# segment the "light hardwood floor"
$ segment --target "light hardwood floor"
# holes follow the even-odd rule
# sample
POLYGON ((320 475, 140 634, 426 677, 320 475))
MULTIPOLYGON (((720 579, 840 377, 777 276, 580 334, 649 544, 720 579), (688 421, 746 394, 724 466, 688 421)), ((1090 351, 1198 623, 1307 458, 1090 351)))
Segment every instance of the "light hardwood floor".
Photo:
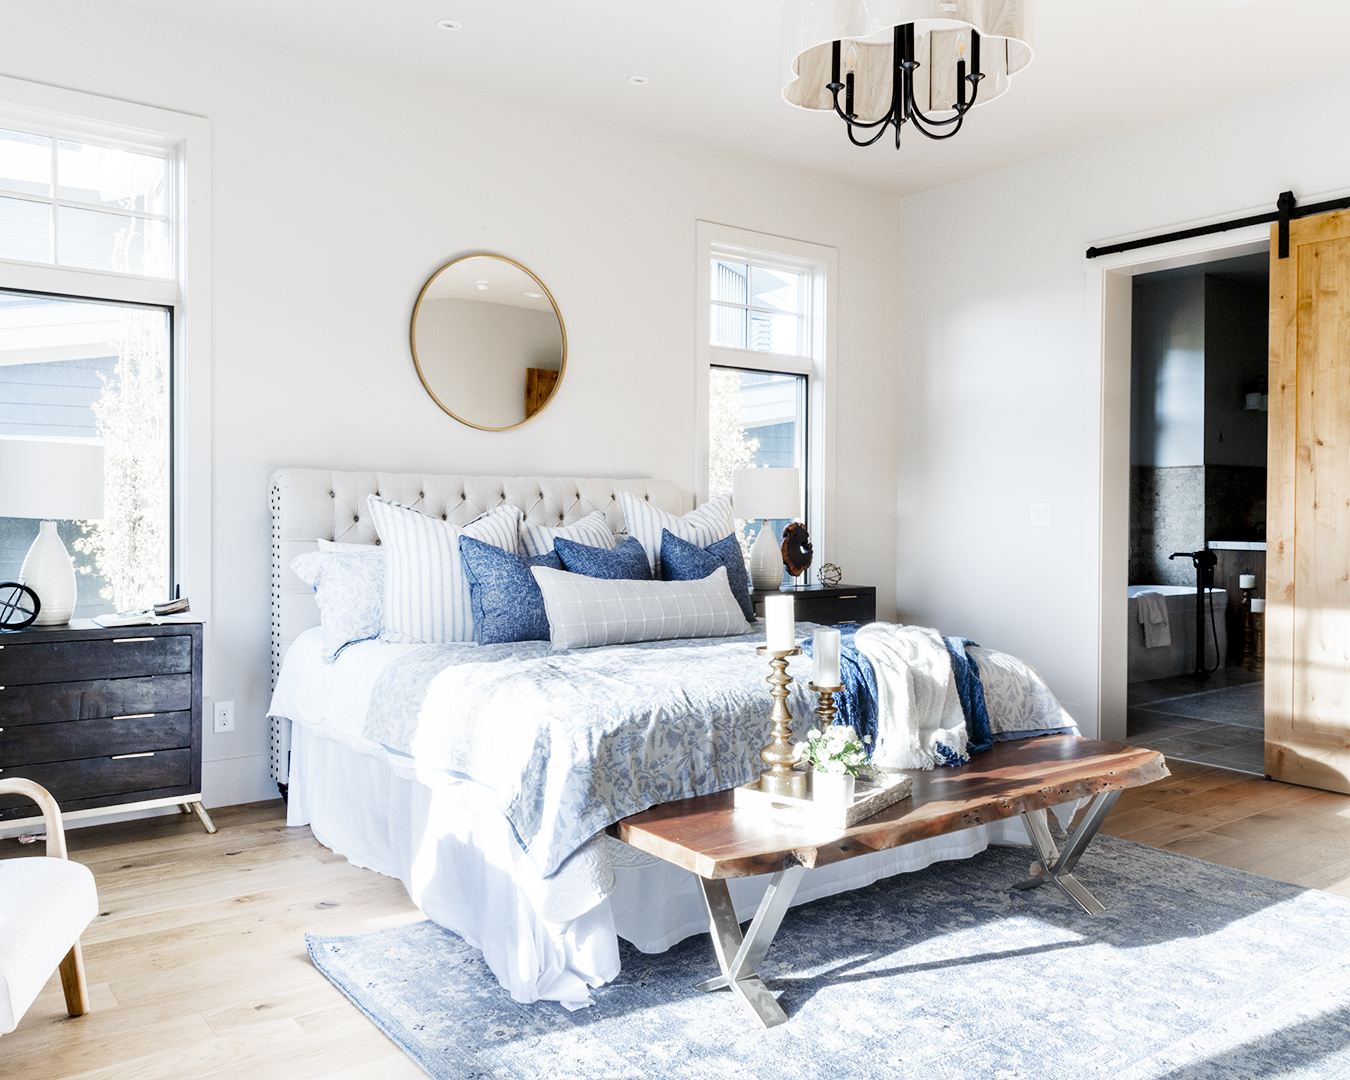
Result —
MULTIPOLYGON (((82 939, 94 1010, 80 1019, 66 1017, 58 978, 54 977, 13 1034, 0 1038, 0 1075, 6 1080, 179 1080, 183 1078, 394 1080, 425 1075, 313 968, 304 949, 304 933, 358 933, 422 918, 398 882, 353 867, 316 842, 307 828, 286 829, 281 802, 212 810, 219 832, 207 837, 191 817, 168 817, 69 831, 70 854, 91 867, 98 883, 101 913, 82 939)), ((1178 761, 1170 778, 1124 794, 1103 831, 1188 855, 1350 897, 1350 799, 1178 761)), ((34 854, 11 840, 0 842, 0 858, 34 854)))

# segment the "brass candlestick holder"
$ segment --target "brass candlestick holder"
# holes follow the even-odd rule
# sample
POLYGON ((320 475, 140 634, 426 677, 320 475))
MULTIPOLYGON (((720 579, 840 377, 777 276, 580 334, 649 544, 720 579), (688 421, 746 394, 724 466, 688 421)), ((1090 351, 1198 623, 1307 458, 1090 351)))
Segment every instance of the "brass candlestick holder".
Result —
POLYGON ((834 695, 844 689, 843 685, 835 686, 819 686, 811 682, 807 688, 819 695, 819 702, 815 710, 818 720, 817 726, 823 733, 828 727, 833 725, 837 712, 834 702, 834 695))
POLYGON ((770 650, 766 645, 756 649, 758 655, 769 658, 772 674, 766 679, 773 686, 770 692, 774 702, 770 718, 773 723, 773 738, 760 752, 761 759, 770 767, 761 772, 760 787, 767 794, 806 798, 806 774, 794 769, 799 760, 797 749, 792 742, 791 715, 787 705, 788 687, 794 680, 787 675, 788 657, 802 654, 800 646, 788 650, 770 650))

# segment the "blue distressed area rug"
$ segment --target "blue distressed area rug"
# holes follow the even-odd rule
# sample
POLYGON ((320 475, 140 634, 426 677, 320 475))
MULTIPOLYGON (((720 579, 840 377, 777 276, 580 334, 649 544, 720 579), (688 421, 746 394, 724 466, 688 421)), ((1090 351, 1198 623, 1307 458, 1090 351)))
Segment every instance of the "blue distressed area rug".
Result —
POLYGON ((692 985, 718 972, 707 934, 686 940, 662 955, 643 955, 622 942, 622 973, 595 993, 596 1005, 571 1014, 554 1003, 517 1004, 501 989, 475 949, 429 921, 357 936, 307 938, 314 964, 433 1077, 547 1080, 614 1078, 814 1077, 1009 1080, 1026 1077, 1198 1080, 1350 1077, 1350 900, 1100 835, 1075 873, 1108 908, 1100 917, 1085 916, 1049 887, 1023 893, 1008 887, 1027 875, 1029 849, 1003 847, 796 908, 789 913, 761 971, 790 1016, 787 1024, 765 1031, 727 991, 704 995, 692 985))

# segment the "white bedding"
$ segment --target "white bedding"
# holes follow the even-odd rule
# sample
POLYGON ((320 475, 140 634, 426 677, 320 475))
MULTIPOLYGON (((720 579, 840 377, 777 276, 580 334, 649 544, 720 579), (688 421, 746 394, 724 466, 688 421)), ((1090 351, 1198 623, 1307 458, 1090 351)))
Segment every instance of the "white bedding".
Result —
MULTIPOLYGON (((646 856, 601 834, 581 848, 551 878, 543 879, 525 857, 487 791, 362 737, 372 689, 385 667, 414 647, 365 642, 349 646, 331 666, 320 660, 321 632, 317 627, 302 634, 288 651, 269 712, 292 720, 289 825, 310 825, 319 840, 354 863, 400 878, 423 912, 482 950, 491 969, 516 1001, 552 999, 576 1008, 589 1002, 588 988, 612 979, 618 972, 617 934, 647 952, 661 951, 708 926, 694 875, 646 856)), ((946 859, 970 857, 993 842, 1026 842, 1019 820, 1009 819, 809 871, 795 899, 800 904, 946 859)), ((763 880, 732 879, 731 892, 739 914, 748 919, 763 893, 763 880)), ((1074 807, 1057 808, 1064 822, 1074 807)))

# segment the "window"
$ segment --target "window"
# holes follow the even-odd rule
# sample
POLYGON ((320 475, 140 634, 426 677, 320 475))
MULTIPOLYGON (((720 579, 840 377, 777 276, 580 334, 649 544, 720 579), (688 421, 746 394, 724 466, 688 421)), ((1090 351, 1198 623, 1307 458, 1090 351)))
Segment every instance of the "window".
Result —
POLYGON ((172 277, 170 217, 171 163, 164 152, 137 150, 62 137, 52 130, 17 130, 0 126, 0 258, 161 278, 172 277))
MULTIPOLYGON (((699 357, 696 474, 700 501, 730 492, 733 470, 763 466, 799 468, 802 482, 802 515, 815 544, 814 567, 825 561, 830 544, 833 475, 830 355, 833 329, 829 316, 834 258, 833 249, 699 222, 700 275, 707 273, 706 286, 700 281, 699 357)), ((748 551, 762 524, 758 521, 738 521, 740 543, 748 551)), ((770 522, 779 537, 788 520, 770 522)))
MULTIPOLYGON (((0 435, 97 440, 105 446, 104 519, 96 522, 61 521, 56 525, 77 570, 77 618, 147 606, 170 596, 170 402, 171 348, 170 311, 162 307, 92 302, 0 291, 0 435)), ((0 580, 17 581, 23 560, 39 529, 37 519, 0 518, 0 580)))
MULTIPOLYGON (((100 440, 105 450, 104 518, 97 522, 58 522, 58 531, 77 565, 77 618, 166 599, 178 587, 191 600, 193 614, 209 620, 211 595, 210 124, 201 118, 0 76, 0 435, 100 440)), ((39 523, 33 519, 0 519, 0 579, 14 580, 39 523)), ((203 677, 210 682, 209 639, 203 677)))

